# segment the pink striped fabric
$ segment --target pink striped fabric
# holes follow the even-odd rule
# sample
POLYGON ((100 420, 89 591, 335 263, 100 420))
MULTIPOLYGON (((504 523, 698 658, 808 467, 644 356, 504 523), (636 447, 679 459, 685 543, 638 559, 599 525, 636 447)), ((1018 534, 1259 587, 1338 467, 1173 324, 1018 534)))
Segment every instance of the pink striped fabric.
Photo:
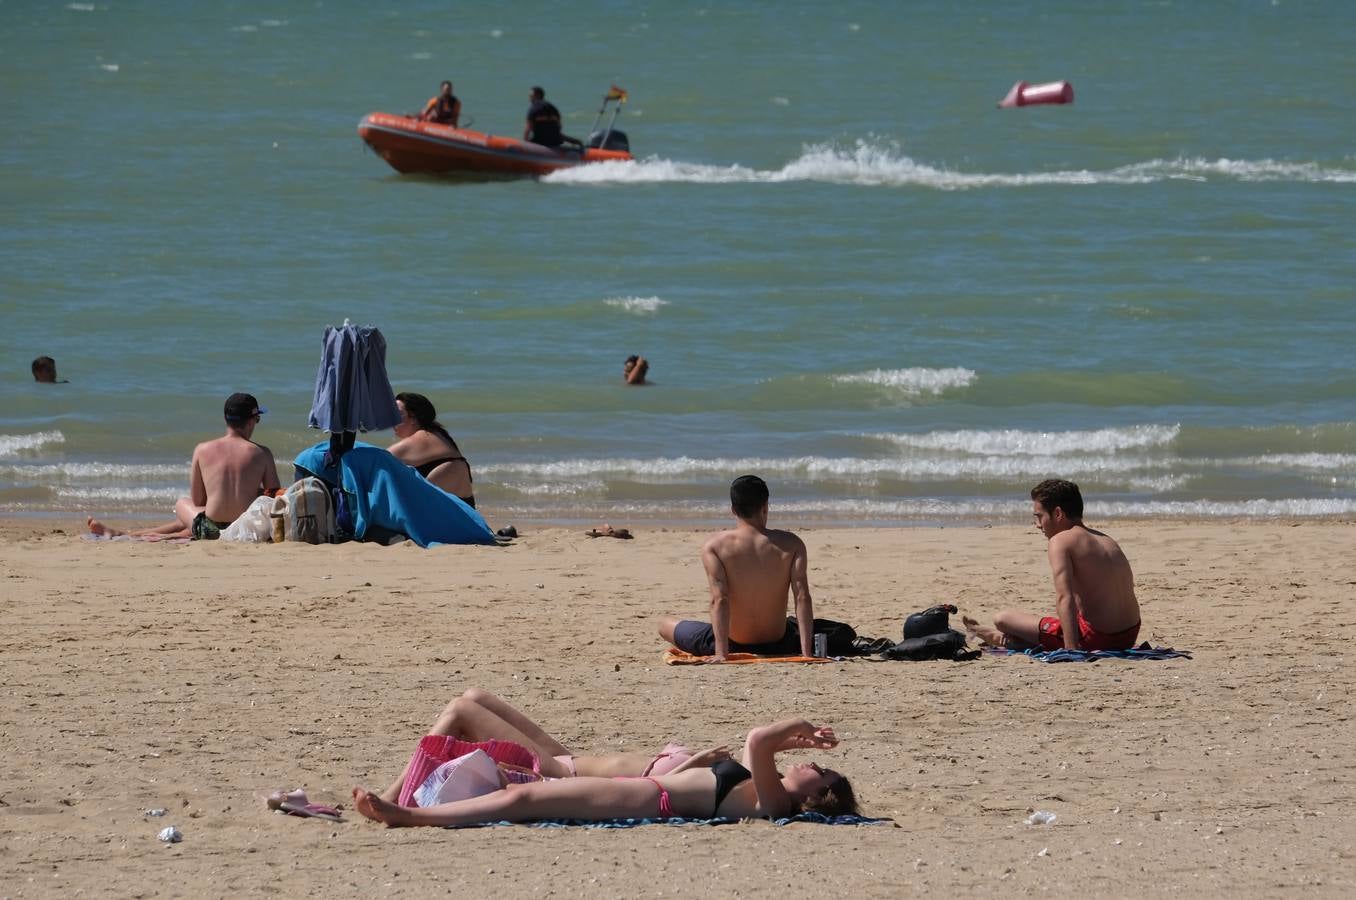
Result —
POLYGON ((407 767, 407 775, 398 800, 400 806, 414 806, 413 794, 433 770, 443 763, 480 749, 495 760, 510 782, 519 783, 541 780, 538 757, 525 747, 512 742, 495 740, 480 742, 467 741, 451 736, 429 735, 422 738, 407 767))

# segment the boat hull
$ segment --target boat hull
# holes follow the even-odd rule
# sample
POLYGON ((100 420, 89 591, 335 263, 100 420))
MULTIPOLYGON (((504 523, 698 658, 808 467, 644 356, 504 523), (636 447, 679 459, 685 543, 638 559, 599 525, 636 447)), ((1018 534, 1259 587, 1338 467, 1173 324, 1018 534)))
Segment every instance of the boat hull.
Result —
POLYGON ((361 139, 395 170, 403 174, 479 174, 536 176, 589 163, 632 160, 630 152, 589 148, 582 152, 557 150, 520 140, 427 122, 412 117, 373 112, 362 119, 357 129, 361 139))

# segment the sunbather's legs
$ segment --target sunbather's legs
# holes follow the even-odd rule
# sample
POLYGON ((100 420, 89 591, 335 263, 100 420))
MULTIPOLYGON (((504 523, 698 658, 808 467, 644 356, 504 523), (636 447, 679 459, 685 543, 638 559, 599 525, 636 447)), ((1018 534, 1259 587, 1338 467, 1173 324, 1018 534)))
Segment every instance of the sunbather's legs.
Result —
POLYGON ((1041 618, 1035 615, 1013 610, 1002 610, 994 616, 993 627, 981 625, 977 620, 963 615, 962 620, 966 628, 978 636, 981 640, 994 646, 1021 649, 1026 647, 1039 646, 1039 626, 1041 618))
MULTIPOLYGON (((574 755, 572 751, 559 742, 524 714, 496 695, 478 688, 471 688, 462 693, 462 698, 482 707, 507 724, 529 740, 529 746, 548 756, 563 756, 574 755)), ((481 737, 475 739, 484 740, 489 738, 481 737)))
POLYGON ((658 628, 660 636, 670 644, 675 644, 674 633, 677 626, 683 620, 676 616, 667 615, 660 618, 658 622, 658 628))
POLYGON ((167 538, 191 536, 191 524, 187 527, 177 520, 155 527, 133 531, 126 531, 112 528, 106 525, 90 516, 87 520, 87 527, 91 534, 113 537, 124 535, 139 537, 158 537, 167 538))
POLYGON ((657 787, 647 779, 613 779, 578 778, 521 785, 516 785, 475 798, 423 808, 400 807, 360 788, 354 788, 353 795, 356 808, 366 817, 393 826, 435 825, 461 825, 499 821, 526 821, 555 818, 603 819, 654 816, 658 811, 657 787))

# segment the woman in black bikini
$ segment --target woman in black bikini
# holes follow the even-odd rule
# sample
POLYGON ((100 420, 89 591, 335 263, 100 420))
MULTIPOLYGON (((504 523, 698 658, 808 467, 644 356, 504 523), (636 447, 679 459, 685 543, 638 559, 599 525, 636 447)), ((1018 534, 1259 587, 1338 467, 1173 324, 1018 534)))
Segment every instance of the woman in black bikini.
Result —
POLYGON ((405 392, 396 395, 396 404, 403 420, 393 428, 399 440, 389 448, 391 453, 403 462, 413 467, 429 482, 458 497, 474 509, 475 503, 471 470, 468 462, 449 433, 437 420, 435 407, 424 395, 405 392))
POLYGON ((357 809, 365 816, 393 827, 424 825, 441 826, 561 818, 596 821, 623 818, 721 817, 736 818, 779 818, 806 810, 832 815, 857 813, 854 792, 846 776, 811 763, 790 766, 784 775, 776 771, 775 754, 789 749, 831 749, 839 743, 831 728, 817 728, 804 720, 793 719, 750 730, 745 746, 742 765, 727 759, 710 768, 696 768, 657 777, 579 777, 517 785, 467 800, 420 808, 401 807, 359 787, 352 792, 357 809))

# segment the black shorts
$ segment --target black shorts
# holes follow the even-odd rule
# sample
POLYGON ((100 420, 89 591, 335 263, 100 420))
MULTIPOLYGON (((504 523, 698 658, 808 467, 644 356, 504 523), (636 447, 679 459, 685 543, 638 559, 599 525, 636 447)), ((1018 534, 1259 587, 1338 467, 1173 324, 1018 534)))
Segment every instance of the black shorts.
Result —
MULTIPOLYGON (((680 649, 697 656, 709 656, 714 654, 715 647, 713 627, 707 622, 685 620, 678 623, 674 630, 674 643, 680 649)), ((749 645, 730 640, 729 652, 749 653, 766 656, 798 656, 801 652, 800 639, 796 620, 788 617, 784 634, 778 641, 749 645)))

